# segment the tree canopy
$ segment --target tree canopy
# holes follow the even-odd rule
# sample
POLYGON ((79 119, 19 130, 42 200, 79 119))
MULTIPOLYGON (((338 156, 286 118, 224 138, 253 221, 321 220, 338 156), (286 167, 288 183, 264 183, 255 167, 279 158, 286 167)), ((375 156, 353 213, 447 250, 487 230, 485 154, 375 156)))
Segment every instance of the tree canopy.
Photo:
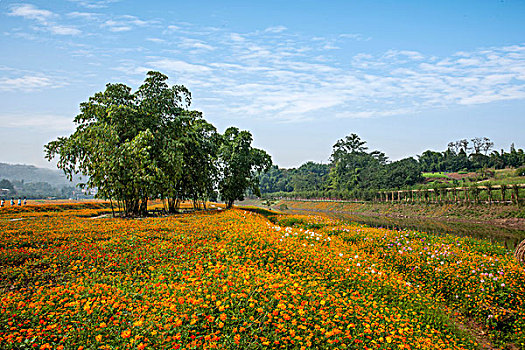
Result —
POLYGON ((74 174, 80 173, 88 176, 86 187, 97 187, 99 196, 117 201, 123 208, 126 215, 146 215, 148 200, 154 198, 167 199, 169 211, 174 211, 182 200, 204 201, 216 195, 216 190, 220 189, 222 197, 230 203, 242 198, 242 194, 249 188, 256 192, 255 173, 269 168, 272 160, 263 150, 251 148, 251 135, 248 131, 234 132, 228 128, 224 136, 219 135, 214 126, 205 120, 200 112, 189 109, 191 102, 191 93, 182 85, 168 86, 168 77, 158 72, 147 72, 145 82, 135 91, 123 84, 107 84, 105 91, 99 92, 80 105, 80 113, 74 120, 77 130, 71 135, 50 142, 44 147, 48 160, 58 156, 58 166, 71 179, 74 174), (233 161, 229 161, 227 149, 231 149, 230 155, 233 161))
POLYGON ((230 127, 225 132, 222 138, 222 143, 219 151, 220 155, 220 166, 222 174, 219 184, 219 190, 228 207, 231 207, 235 200, 244 200, 245 189, 250 188, 255 195, 260 195, 258 184, 259 182, 259 174, 269 170, 272 164, 271 159, 263 150, 251 147, 252 137, 251 133, 247 131, 241 131, 234 127, 230 127))
POLYGON ((426 150, 415 159, 411 157, 391 162, 382 151, 369 151, 365 141, 360 138, 356 133, 351 134, 336 141, 333 147, 329 164, 322 164, 309 161, 297 168, 283 169, 275 166, 268 172, 260 176, 261 189, 264 194, 270 194, 313 197, 336 197, 370 199, 380 190, 401 189, 409 187, 424 181, 423 172, 442 172, 479 171, 489 167, 497 169, 508 167, 516 168, 525 165, 525 152, 521 149, 517 149, 512 145, 509 152, 503 150, 490 152, 494 144, 488 137, 477 137, 470 140, 464 139, 448 143, 448 148, 444 151, 438 151, 426 150))

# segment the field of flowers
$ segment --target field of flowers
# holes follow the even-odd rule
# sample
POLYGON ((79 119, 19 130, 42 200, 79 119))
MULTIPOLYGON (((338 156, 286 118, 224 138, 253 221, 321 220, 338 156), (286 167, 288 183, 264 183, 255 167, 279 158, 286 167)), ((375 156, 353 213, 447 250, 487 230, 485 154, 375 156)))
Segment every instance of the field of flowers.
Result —
POLYGON ((434 237, 423 233, 391 231, 354 226, 317 216, 275 216, 269 220, 258 214, 239 209, 139 219, 92 218, 84 211, 109 209, 74 207, 47 215, 50 211, 28 211, 0 210, 0 349, 73 349, 250 348, 467 349, 479 348, 476 340, 458 326, 451 315, 460 313, 485 323, 494 343, 511 342, 523 349, 525 273, 502 248, 493 248, 483 242, 449 237, 434 237))

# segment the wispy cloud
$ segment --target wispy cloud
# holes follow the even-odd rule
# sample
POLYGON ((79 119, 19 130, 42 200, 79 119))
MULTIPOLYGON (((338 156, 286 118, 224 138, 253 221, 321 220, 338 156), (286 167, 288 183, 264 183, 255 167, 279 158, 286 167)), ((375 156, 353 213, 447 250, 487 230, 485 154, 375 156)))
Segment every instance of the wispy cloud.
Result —
POLYGON ((26 91, 24 92, 32 91, 44 88, 48 88, 53 86, 53 82, 51 78, 45 76, 29 75, 25 75, 23 76, 11 78, 7 77, 0 77, 0 91, 26 91))
POLYGON ((49 31, 54 34, 61 35, 78 35, 82 33, 78 28, 72 26, 58 25, 54 24, 46 27, 48 31, 49 31))
POLYGON ((108 28, 112 32, 124 32, 129 31, 136 27, 145 27, 155 22, 151 21, 145 21, 135 16, 127 15, 123 15, 117 17, 113 19, 106 20, 102 26, 108 28))
POLYGON ((146 40, 151 42, 161 44, 161 43, 165 43, 165 40, 160 38, 146 38, 146 40))
POLYGON ((280 33, 288 29, 287 28, 287 27, 280 25, 276 26, 274 26, 266 28, 264 31, 264 32, 271 33, 280 33))
POLYGON ((2 113, 0 116, 0 124, 5 128, 35 128, 40 131, 63 132, 70 132, 74 130, 74 124, 72 123, 71 116, 66 116, 46 114, 37 114, 33 113, 29 114, 20 114, 2 113))
POLYGON ((202 40, 200 40, 189 38, 182 38, 181 41, 181 47, 186 48, 200 50, 216 50, 214 49, 216 48, 202 40))
POLYGON ((100 14, 91 12, 75 12, 77 11, 73 12, 67 13, 67 16, 71 18, 78 18, 88 20, 92 20, 98 17, 100 17, 100 14))
POLYGON ((148 62, 148 65, 156 69, 168 72, 172 72, 184 74, 186 73, 193 74, 210 73, 211 69, 207 66, 198 64, 194 64, 179 60, 165 58, 157 60, 148 62))
POLYGON ((60 16, 48 10, 38 8, 31 4, 20 4, 18 5, 13 5, 8 13, 9 16, 21 17, 25 19, 34 21, 37 29, 47 31, 57 35, 78 35, 82 33, 79 29, 73 26, 59 24, 55 21, 60 16))
POLYGON ((110 4, 119 2, 121 0, 69 0, 69 1, 77 4, 80 6, 87 8, 94 9, 105 8, 109 6, 110 4))
POLYGON ((235 42, 244 42, 246 40, 241 34, 235 33, 230 33, 230 39, 235 42))
POLYGON ((350 39, 358 41, 368 41, 372 39, 371 37, 365 36, 361 34, 357 33, 342 33, 344 34, 340 34, 339 37, 340 38, 350 39))
POLYGON ((505 100, 525 98, 525 44, 506 47, 485 48, 470 52, 461 52, 445 57, 437 57, 409 49, 392 49, 379 54, 360 53, 343 61, 331 55, 336 43, 342 38, 364 40, 360 35, 344 34, 330 38, 306 38, 288 34, 285 28, 268 29, 247 33, 237 33, 218 31, 190 37, 179 34, 177 46, 181 48, 214 50, 212 55, 204 57, 190 50, 175 50, 169 54, 142 62, 127 62, 128 67, 121 70, 141 74, 150 69, 157 69, 176 76, 177 82, 189 85, 191 89, 202 92, 204 99, 200 106, 207 111, 219 113, 238 118, 256 118, 289 121, 316 119, 321 115, 342 118, 386 117, 395 115, 414 113, 433 108, 445 108, 452 105, 466 105, 488 103, 505 100), (217 99, 224 101, 218 104, 217 99))
MULTIPOLYGON (((458 52, 447 56, 438 57, 408 48, 396 48, 373 54, 365 51, 341 58, 339 52, 351 41, 368 41, 371 37, 358 33, 345 33, 319 37, 310 37, 296 33, 281 25, 258 29, 250 32, 231 32, 215 27, 198 27, 190 23, 178 22, 174 25, 130 15, 113 16, 108 14, 77 11, 67 13, 67 18, 78 20, 85 19, 93 26, 124 35, 135 29, 155 26, 162 27, 155 36, 143 36, 142 42, 157 43, 160 50, 154 51, 151 46, 119 48, 120 53, 144 50, 145 54, 122 60, 111 69, 130 76, 130 81, 134 81, 150 69, 160 70, 202 94, 203 102, 199 105, 207 110, 231 116, 291 121, 319 118, 320 113, 341 118, 361 118, 411 113, 433 108, 444 108, 454 105, 470 105, 525 98, 525 44, 458 52)), ((58 22, 61 15, 27 4, 11 6, 9 14, 32 21, 43 30, 59 35, 77 35, 81 30, 58 22)), ((29 90, 47 87, 49 83, 45 76, 32 75, 2 77, 3 90, 29 90)), ((116 49, 95 48, 75 48, 80 55, 99 53, 110 56, 116 49)), ((97 1, 90 5, 110 3, 97 1)))
POLYGON ((19 5, 15 5, 11 7, 11 11, 7 15, 13 16, 17 16, 22 17, 28 19, 40 21, 42 22, 57 16, 53 12, 37 8, 33 5, 29 4, 21 4, 19 5))

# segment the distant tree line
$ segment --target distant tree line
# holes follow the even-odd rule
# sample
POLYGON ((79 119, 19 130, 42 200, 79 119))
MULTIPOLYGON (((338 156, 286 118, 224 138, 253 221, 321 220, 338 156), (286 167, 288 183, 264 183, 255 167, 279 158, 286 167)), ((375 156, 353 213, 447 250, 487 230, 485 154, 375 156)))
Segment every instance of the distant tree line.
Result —
POLYGON ((79 195, 84 196, 80 191, 73 186, 55 186, 45 181, 35 182, 26 182, 22 180, 14 180, 10 181, 7 179, 2 179, 0 182, 0 197, 7 199, 13 197, 25 197, 29 199, 56 198, 62 199, 75 197, 79 195))
POLYGON ((470 141, 462 140, 449 143, 447 150, 440 152, 428 150, 424 152, 416 159, 411 157, 396 161, 390 163, 383 152, 377 151, 368 151, 365 141, 354 133, 339 140, 334 144, 329 163, 325 164, 308 162, 295 169, 284 169, 273 166, 267 173, 260 175, 260 186, 262 194, 270 194, 274 196, 294 196, 306 198, 318 197, 371 199, 375 197, 378 190, 408 188, 424 181, 423 172, 441 172, 476 171, 486 168, 493 168, 500 169, 510 167, 516 168, 525 165, 525 152, 521 149, 516 150, 513 144, 508 152, 502 151, 491 151, 493 144, 488 138, 475 138, 470 141))
POLYGON ((491 151, 494 143, 485 137, 483 138, 474 138, 470 142, 465 139, 449 143, 446 151, 438 152, 428 150, 418 156, 422 171, 427 172, 446 172, 469 171, 476 171, 483 168, 489 168, 502 169, 510 167, 517 168, 525 164, 525 152, 521 149, 516 150, 514 144, 512 144, 508 153, 502 149, 499 153, 497 150, 491 151))
POLYGON ((170 212, 176 211, 181 200, 191 200, 196 205, 205 204, 206 200, 215 200, 218 196, 230 206, 237 200, 242 200, 247 190, 259 195, 258 183, 260 174, 271 167, 271 158, 265 151, 252 147, 252 134, 230 126, 222 136, 212 124, 205 120, 201 112, 189 109, 191 102, 191 93, 182 85, 169 86, 165 74, 149 71, 144 82, 135 92, 125 84, 107 84, 105 91, 99 92, 80 105, 80 113, 74 120, 77 126, 76 131, 68 137, 61 137, 47 144, 45 150, 48 160, 58 156, 58 166, 69 178, 78 173, 89 176, 85 186, 98 189, 98 196, 116 202, 127 216, 146 215, 148 199, 164 199, 170 212))

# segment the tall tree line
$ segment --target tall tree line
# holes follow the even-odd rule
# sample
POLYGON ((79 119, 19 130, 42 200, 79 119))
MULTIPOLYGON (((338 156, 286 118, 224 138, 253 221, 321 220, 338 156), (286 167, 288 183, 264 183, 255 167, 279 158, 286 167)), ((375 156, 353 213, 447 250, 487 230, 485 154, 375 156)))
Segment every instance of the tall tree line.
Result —
POLYGON ((274 165, 267 173, 260 175, 261 192, 266 193, 277 193, 283 195, 291 192, 295 195, 312 197, 335 196, 342 196, 346 198, 359 198, 366 199, 373 198, 377 190, 386 189, 398 189, 412 186, 423 181, 422 172, 440 172, 475 171, 485 168, 494 168, 499 169, 509 167, 515 168, 525 165, 525 152, 521 149, 516 150, 513 144, 508 152, 502 151, 491 151, 493 143, 490 139, 477 137, 469 141, 465 139, 449 143, 447 150, 440 152, 428 150, 415 158, 411 157, 396 161, 390 162, 384 153, 379 151, 369 151, 365 141, 356 134, 352 134, 335 142, 328 164, 308 162, 295 169, 281 169, 274 165))
POLYGON ((216 197, 218 192, 223 200, 231 206, 235 200, 242 200, 246 190, 251 189, 257 194, 258 175, 271 167, 271 158, 265 151, 251 147, 252 137, 249 131, 241 131, 234 127, 228 128, 222 136, 212 124, 206 121, 201 112, 189 109, 191 102, 191 93, 182 85, 168 86, 168 77, 158 72, 147 72, 145 82, 135 91, 123 84, 107 84, 105 90, 94 95, 80 105, 80 113, 74 120, 77 130, 71 135, 50 142, 44 147, 47 159, 58 157, 58 166, 71 179, 74 174, 80 173, 89 177, 85 186, 98 188, 98 196, 115 201, 122 207, 125 215, 146 215, 148 199, 160 198, 166 200, 170 212, 176 211, 180 202, 184 200, 192 200, 196 204, 216 197))
POLYGON ((492 150, 494 143, 487 137, 478 137, 470 140, 464 139, 448 143, 447 151, 439 152, 428 150, 424 152, 418 157, 422 170, 426 172, 445 172, 468 171, 475 171, 484 168, 488 168, 503 169, 509 167, 516 168, 525 165, 525 154, 523 149, 518 149, 512 144, 508 152, 502 149, 500 151, 492 150))

